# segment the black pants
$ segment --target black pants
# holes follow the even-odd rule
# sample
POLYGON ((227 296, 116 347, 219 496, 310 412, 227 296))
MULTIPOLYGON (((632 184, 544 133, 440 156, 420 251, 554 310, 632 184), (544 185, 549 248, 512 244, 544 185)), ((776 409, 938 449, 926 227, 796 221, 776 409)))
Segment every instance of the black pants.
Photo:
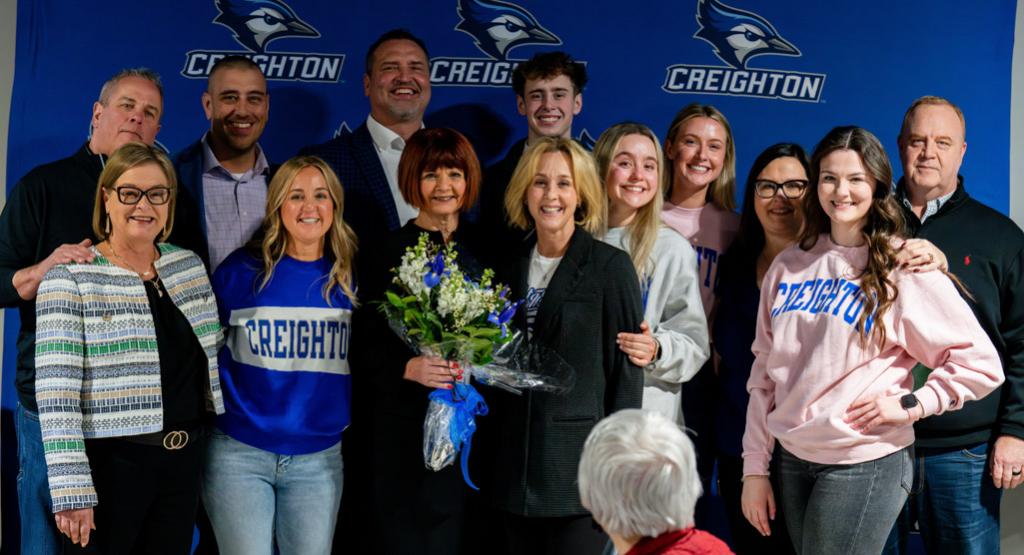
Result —
POLYGON ((703 495, 698 499, 694 512, 695 526, 700 529, 711 529, 711 507, 710 500, 712 492, 711 484, 715 465, 715 427, 713 419, 716 409, 714 394, 718 387, 712 360, 709 360, 690 381, 682 384, 682 408, 687 435, 693 442, 697 458, 696 462, 697 470, 703 490, 703 495))
MULTIPOLYGON (((500 542, 508 555, 601 555, 610 539, 597 525, 589 515, 562 517, 525 517, 502 512, 502 535, 500 542)), ((495 545, 495 552, 501 553, 501 545, 495 545)))
POLYGON ((423 417, 413 418, 378 410, 374 424, 372 460, 374 474, 372 478, 371 535, 375 540, 375 552, 390 555, 458 555, 465 552, 461 544, 465 519, 465 504, 469 489, 463 481, 459 459, 455 463, 436 472, 425 467, 423 461, 423 417))
POLYGON ((86 449, 98 498, 94 514, 96 527, 85 550, 66 539, 64 553, 145 554, 188 554, 191 550, 196 513, 200 491, 200 475, 207 441, 201 437, 180 450, 170 451, 161 447, 130 443, 121 438, 86 440, 86 449))
POLYGON ((765 554, 780 555, 793 554, 794 550, 787 530, 782 508, 780 492, 777 482, 775 467, 772 468, 772 484, 776 507, 776 519, 770 522, 771 536, 763 537, 743 515, 741 505, 743 461, 741 457, 719 454, 718 456, 719 488, 726 510, 732 542, 732 547, 737 555, 758 555, 765 554))

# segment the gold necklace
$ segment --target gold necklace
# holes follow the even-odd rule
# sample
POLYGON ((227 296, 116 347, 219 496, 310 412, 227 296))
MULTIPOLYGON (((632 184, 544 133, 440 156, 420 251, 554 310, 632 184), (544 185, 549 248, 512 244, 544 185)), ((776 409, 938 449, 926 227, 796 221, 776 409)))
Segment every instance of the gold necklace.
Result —
MULTIPOLYGON (((115 258, 141 277, 142 280, 148 282, 154 286, 159 296, 164 296, 160 287, 159 275, 153 275, 152 280, 146 277, 154 273, 149 270, 141 272, 133 265, 118 254, 113 246, 112 242, 108 240, 107 244, 112 254, 115 258)), ((157 253, 156 247, 153 248, 157 253)))

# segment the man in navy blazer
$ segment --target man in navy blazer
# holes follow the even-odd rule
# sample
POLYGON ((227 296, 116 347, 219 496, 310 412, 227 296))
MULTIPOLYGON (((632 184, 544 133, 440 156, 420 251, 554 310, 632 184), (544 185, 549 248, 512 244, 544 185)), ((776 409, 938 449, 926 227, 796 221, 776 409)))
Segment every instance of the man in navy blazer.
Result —
POLYGON ((174 163, 180 184, 175 213, 175 222, 169 242, 194 251, 203 259, 210 273, 234 250, 246 243, 259 228, 265 212, 267 188, 273 171, 258 143, 268 119, 270 101, 266 80, 259 66, 249 59, 241 56, 228 56, 218 61, 211 70, 206 91, 202 94, 202 104, 211 129, 200 139, 174 156, 174 163))
POLYGON ((405 202, 398 189, 397 178, 398 163, 406 140, 423 126, 423 117, 431 96, 428 54, 424 42, 405 29, 395 29, 382 34, 368 49, 363 79, 364 93, 369 99, 371 110, 366 122, 351 132, 344 132, 328 142, 303 149, 302 153, 320 156, 331 166, 341 180, 345 196, 344 217, 359 238, 360 253, 364 258, 373 252, 372 246, 380 241, 389 231, 397 229, 418 214, 418 210, 405 202))

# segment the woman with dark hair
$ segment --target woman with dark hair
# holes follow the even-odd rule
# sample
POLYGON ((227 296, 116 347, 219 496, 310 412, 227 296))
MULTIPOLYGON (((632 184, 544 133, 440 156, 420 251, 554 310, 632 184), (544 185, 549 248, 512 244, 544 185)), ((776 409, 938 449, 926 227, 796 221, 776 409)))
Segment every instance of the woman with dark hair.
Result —
POLYGON ((65 553, 78 553, 81 547, 104 553, 188 553, 200 494, 200 477, 206 449, 205 428, 212 412, 224 412, 216 354, 220 331, 213 294, 202 261, 192 252, 164 243, 172 228, 178 186, 172 163, 161 150, 141 143, 127 143, 110 156, 99 178, 91 226, 100 242, 91 248, 92 262, 59 264, 48 271, 39 288, 36 306, 36 391, 54 515, 59 530, 66 536, 65 553))
POLYGON ((505 205, 511 224, 522 230, 535 230, 520 251, 508 257, 502 273, 515 298, 525 298, 524 306, 516 316, 516 325, 535 342, 559 354, 575 371, 575 385, 565 394, 527 391, 520 396, 494 391, 490 428, 501 443, 494 448, 489 496, 499 512, 504 552, 518 554, 601 553, 608 541, 581 503, 576 478, 584 441, 595 424, 605 416, 622 408, 640 408, 644 374, 616 344, 618 332, 639 333, 641 318, 641 297, 638 277, 627 254, 592 237, 602 227, 607 204, 591 155, 571 139, 543 137, 530 146, 521 159, 506 190, 505 205))
POLYGON ((423 457, 423 430, 430 392, 436 388, 452 388, 455 381, 465 379, 459 364, 425 354, 417 355, 391 331, 377 307, 392 283, 391 269, 399 265, 407 247, 413 247, 424 232, 436 246, 455 244, 460 267, 468 276, 479 277, 483 271, 475 256, 477 236, 462 216, 476 201, 481 180, 480 165, 471 144, 464 136, 449 128, 418 130, 406 143, 398 169, 399 188, 405 201, 420 210, 418 216, 390 234, 372 260, 367 260, 361 274, 363 306, 357 313, 358 332, 353 347, 353 359, 373 389, 359 394, 374 396, 371 437, 372 499, 371 516, 376 552, 394 554, 445 554, 461 552, 466 498, 469 490, 457 464, 435 471, 425 468, 423 457))
POLYGON ((778 254, 763 278, 754 349, 755 358, 747 388, 750 394, 744 438, 742 507, 745 517, 763 534, 769 534, 775 501, 768 468, 776 451, 775 469, 790 538, 798 553, 879 553, 908 494, 912 479, 913 422, 927 416, 961 408, 963 403, 986 396, 1004 381, 999 356, 946 272, 912 272, 901 267, 897 254, 904 223, 891 188, 891 166, 878 139, 859 127, 836 127, 816 147, 811 164, 811 183, 805 195, 805 224, 795 245, 778 254), (933 370, 917 385, 912 370, 918 361, 933 370))
POLYGON ((329 554, 342 492, 341 438, 350 421, 351 381, 348 358, 352 308, 355 302, 353 271, 355 236, 342 218, 344 199, 340 182, 328 165, 317 157, 297 156, 283 164, 270 182, 261 233, 247 246, 228 255, 212 278, 222 321, 227 330, 226 345, 220 354, 226 411, 212 433, 204 474, 203 499, 222 554, 272 554, 276 549, 282 554, 329 554))
POLYGON ((765 274, 777 254, 795 243, 803 218, 802 198, 808 186, 809 163, 803 148, 791 142, 770 146, 755 159, 746 181, 739 236, 720 261, 720 277, 716 291, 718 302, 712 335, 720 361, 718 369, 718 401, 715 416, 719 488, 726 508, 733 548, 739 555, 759 553, 784 554, 793 550, 780 511, 776 511, 770 537, 762 537, 744 518, 740 506, 742 467, 742 438, 746 419, 748 396, 746 386, 754 359, 750 347, 754 339, 761 284, 765 274))

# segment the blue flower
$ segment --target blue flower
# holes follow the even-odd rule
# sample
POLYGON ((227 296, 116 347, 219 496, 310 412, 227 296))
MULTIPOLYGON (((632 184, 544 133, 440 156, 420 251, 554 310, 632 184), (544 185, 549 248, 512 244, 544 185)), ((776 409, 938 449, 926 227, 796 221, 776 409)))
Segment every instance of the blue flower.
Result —
POLYGON ((445 270, 444 259, 441 253, 438 253, 430 263, 428 272, 424 275, 423 279, 424 283, 428 289, 437 286, 443 276, 447 273, 445 270))
POLYGON ((504 338, 507 336, 507 323, 511 320, 522 301, 512 303, 506 302, 504 308, 500 313, 492 312, 487 316, 487 321, 495 325, 500 326, 501 330, 501 337, 504 338))

